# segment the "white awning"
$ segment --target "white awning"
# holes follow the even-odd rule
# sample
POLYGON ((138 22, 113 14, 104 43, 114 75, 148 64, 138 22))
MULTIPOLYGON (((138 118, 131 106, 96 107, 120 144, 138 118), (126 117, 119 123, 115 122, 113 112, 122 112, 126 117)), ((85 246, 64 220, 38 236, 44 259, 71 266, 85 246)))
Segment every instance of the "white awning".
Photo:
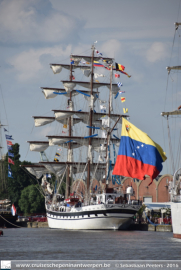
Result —
POLYGON ((171 202, 160 203, 154 202, 156 203, 145 203, 147 202, 143 203, 148 209, 153 210, 158 210, 162 208, 171 208, 171 202))

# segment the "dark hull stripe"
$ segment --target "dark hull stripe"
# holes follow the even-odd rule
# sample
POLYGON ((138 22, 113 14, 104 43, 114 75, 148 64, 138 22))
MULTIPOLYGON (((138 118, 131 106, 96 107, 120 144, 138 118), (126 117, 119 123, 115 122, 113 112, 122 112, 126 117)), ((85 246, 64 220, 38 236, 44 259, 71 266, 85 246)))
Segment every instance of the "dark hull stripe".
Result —
POLYGON ((94 217, 79 218, 75 219, 66 219, 68 218, 59 219, 47 216, 49 217, 46 218, 53 219, 59 221, 74 221, 87 220, 94 219, 111 218, 125 219, 129 219, 132 217, 124 216, 108 216, 98 217, 100 216, 94 217))

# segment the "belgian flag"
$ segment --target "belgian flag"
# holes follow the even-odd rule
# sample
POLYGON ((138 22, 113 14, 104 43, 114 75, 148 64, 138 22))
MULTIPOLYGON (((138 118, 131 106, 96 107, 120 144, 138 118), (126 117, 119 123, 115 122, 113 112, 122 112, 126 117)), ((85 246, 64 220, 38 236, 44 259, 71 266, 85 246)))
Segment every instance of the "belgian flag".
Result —
POLYGON ((119 70, 124 71, 125 67, 123 65, 116 63, 115 62, 116 68, 116 70, 119 70))

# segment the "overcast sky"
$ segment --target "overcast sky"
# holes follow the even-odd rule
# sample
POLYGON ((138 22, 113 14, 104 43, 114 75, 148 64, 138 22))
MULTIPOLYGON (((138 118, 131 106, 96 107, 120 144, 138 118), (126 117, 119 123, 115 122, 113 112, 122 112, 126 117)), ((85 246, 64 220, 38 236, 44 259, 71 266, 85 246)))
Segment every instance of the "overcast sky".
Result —
MULTIPOLYGON (((39 153, 30 153, 28 140, 47 140, 41 136, 46 130, 34 128, 33 115, 47 115, 52 109, 56 109, 58 105, 57 100, 45 100, 41 92, 40 86, 53 87, 62 87, 60 75, 54 75, 48 63, 68 63, 70 53, 78 54, 90 49, 93 42, 97 41, 96 48, 107 57, 114 57, 117 62, 125 66, 125 71, 131 75, 131 79, 121 74, 121 79, 126 93, 126 106, 129 110, 130 120, 133 124, 145 132, 167 152, 168 141, 164 141, 163 135, 162 120, 160 114, 164 108, 164 101, 167 78, 166 66, 169 64, 174 33, 174 22, 181 21, 180 6, 180 0, 93 0, 89 1, 83 0, 0 0, 0 75, 1 97, 0 104, 1 122, 8 125, 9 134, 13 135, 14 141, 20 144, 21 161, 25 160, 33 162, 39 162, 39 153), (2 103, 5 104, 6 113, 5 115, 2 103)), ((170 173, 168 163, 165 162, 163 173, 170 173)), ((51 112, 48 116, 53 116, 51 112)))

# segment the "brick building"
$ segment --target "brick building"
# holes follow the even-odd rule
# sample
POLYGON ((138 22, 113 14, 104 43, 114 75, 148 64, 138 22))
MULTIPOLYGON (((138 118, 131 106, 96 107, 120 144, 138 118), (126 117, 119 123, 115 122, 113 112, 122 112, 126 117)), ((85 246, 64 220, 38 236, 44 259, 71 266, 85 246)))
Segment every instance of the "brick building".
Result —
MULTIPOLYGON (((169 182, 173 180, 173 176, 169 174, 162 175, 164 176, 159 175, 156 179, 154 179, 151 185, 148 184, 152 181, 148 175, 145 180, 131 179, 133 178, 127 177, 123 178, 121 182, 122 186, 122 190, 126 193, 126 189, 127 187, 132 185, 134 192, 134 197, 133 195, 131 199, 140 200, 144 202, 168 202, 170 199, 168 188, 169 182)), ((118 188, 120 186, 117 184, 113 185, 118 188)), ((110 183, 110 187, 113 187, 112 183, 110 183)))
MULTIPOLYGON (((153 181, 151 185, 148 184, 152 181, 148 175, 145 180, 131 179, 133 178, 128 177, 122 178, 121 183, 119 186, 116 182, 113 186, 112 181, 111 181, 108 188, 121 189, 125 194, 126 192, 127 187, 132 185, 134 192, 134 196, 131 197, 131 199, 140 200, 144 202, 166 202, 170 201, 170 198, 168 188, 169 182, 173 180, 173 176, 169 174, 164 174, 166 175, 160 175, 155 179, 153 181)), ((79 179, 73 183, 72 192, 76 191, 77 195, 81 193, 85 195, 86 187, 86 185, 84 181, 79 179)), ((91 184, 90 192, 91 191, 92 192, 96 190, 104 190, 105 188, 105 184, 106 183, 100 184, 95 178, 91 184)))

